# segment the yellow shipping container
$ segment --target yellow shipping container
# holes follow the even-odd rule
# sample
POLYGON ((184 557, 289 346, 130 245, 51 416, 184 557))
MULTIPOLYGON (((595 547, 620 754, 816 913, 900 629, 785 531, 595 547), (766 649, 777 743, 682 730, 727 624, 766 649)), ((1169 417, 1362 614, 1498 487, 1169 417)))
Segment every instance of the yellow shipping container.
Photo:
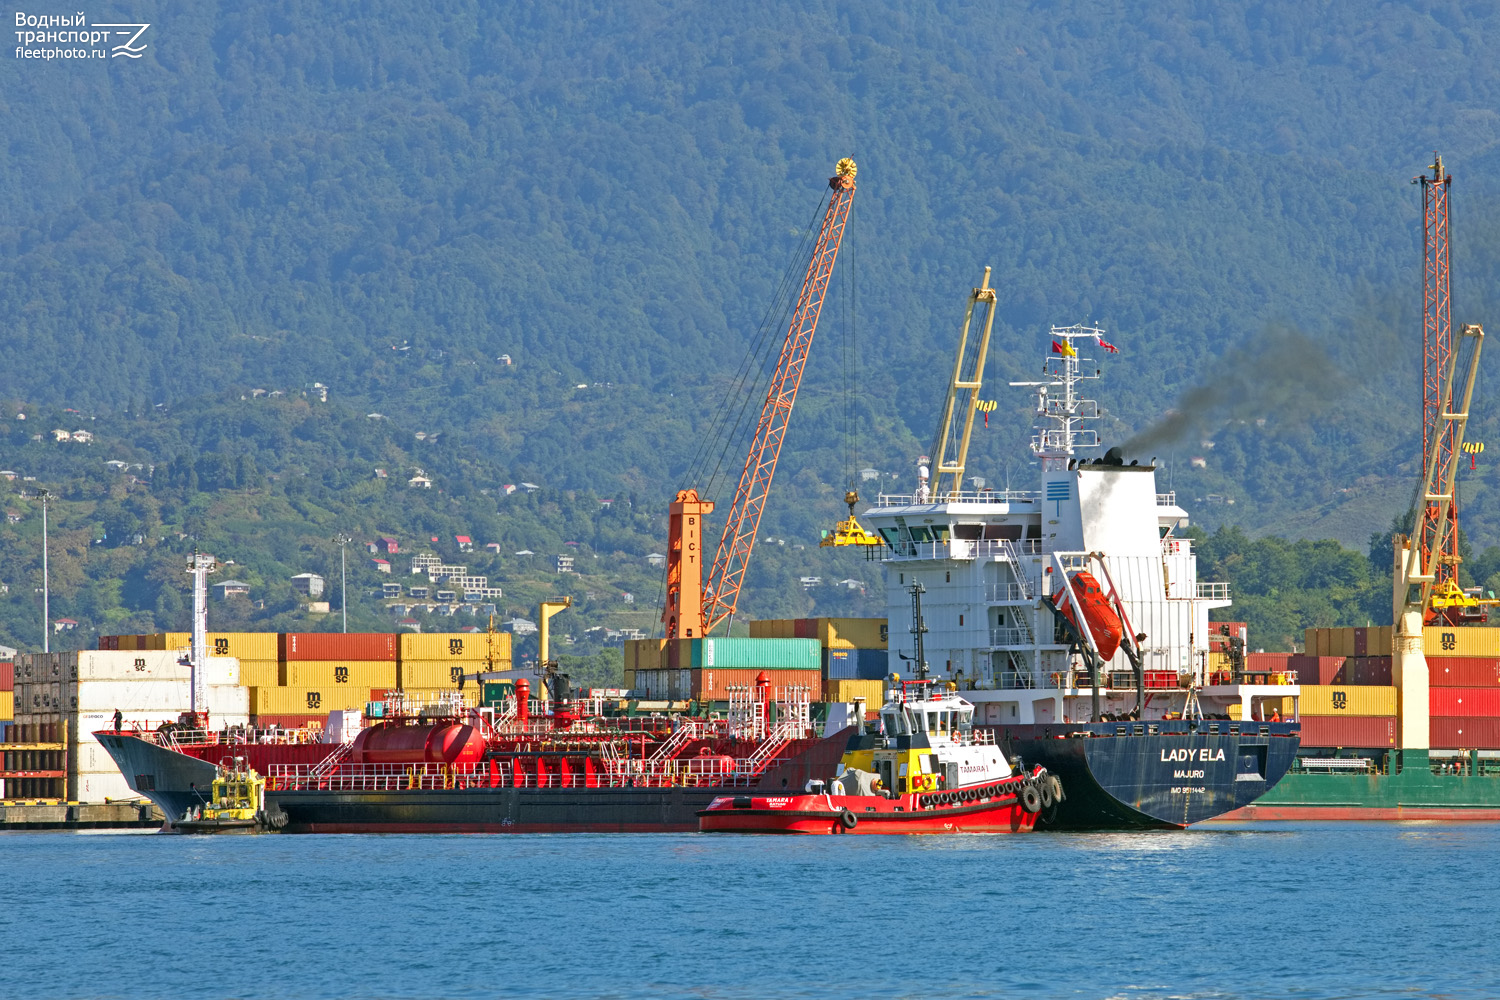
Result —
POLYGON ((1486 627, 1447 627, 1438 626, 1424 628, 1424 652, 1426 657, 1463 657, 1500 658, 1500 628, 1486 627))
POLYGON ((661 639, 646 639, 642 640, 625 640, 625 670, 655 670, 664 668, 664 651, 667 640, 661 639))
POLYGON ((389 661, 308 661, 283 661, 279 671, 279 685, 285 687, 309 687, 320 686, 361 688, 366 689, 395 686, 398 682, 396 663, 389 661))
POLYGON ((511 633, 404 633, 400 635, 398 657, 402 660, 482 660, 492 657, 497 660, 511 660, 511 633))
POLYGON ((240 684, 249 687, 274 687, 280 684, 280 663, 276 659, 264 660, 252 660, 240 659, 240 684))
MULTIPOLYGON (((397 684, 403 688, 424 688, 459 687, 460 675, 494 671, 503 671, 511 669, 511 663, 508 659, 504 661, 497 661, 492 668, 484 661, 402 661, 397 672, 397 684)), ((465 682, 465 686, 472 684, 471 680, 465 682)))
POLYGON ((1223 651, 1210 651, 1208 654, 1208 666, 1211 671, 1225 671, 1232 669, 1232 664, 1228 653, 1223 651))
POLYGON ((0 721, 8 721, 14 718, 14 691, 4 691, 0 693, 0 721))
POLYGON ((768 619, 749 622, 749 638, 774 638, 779 639, 794 638, 795 619, 768 619))
POLYGON ((1230 704, 1227 708, 1227 713, 1230 720, 1239 721, 1242 717, 1242 705, 1237 702, 1230 704))
POLYGON ((354 688, 346 685, 330 686, 311 687, 250 687, 250 715, 289 715, 317 713, 351 709, 363 709, 372 696, 370 687, 354 688))
POLYGON ((858 698, 864 698, 868 710, 873 711, 885 703, 885 682, 881 680, 858 680, 845 679, 827 681, 826 700, 837 702, 851 702, 858 698))
POLYGON ((626 690, 631 690, 635 687, 636 671, 632 669, 626 669, 624 672, 623 685, 626 690))
POLYGON ((269 660, 274 661, 279 659, 279 634, 274 632, 208 632, 207 639, 211 655, 236 657, 242 661, 250 660, 259 661, 269 660))
POLYGON ((118 644, 118 649, 124 651, 137 651, 137 637, 133 635, 123 635, 117 636, 118 644))
POLYGON ((1397 714, 1396 687, 1386 686, 1305 685, 1300 687, 1300 712, 1302 716, 1393 716, 1397 714))
POLYGON ((160 651, 191 647, 192 636, 190 632, 170 632, 154 634, 151 638, 151 649, 160 651))
POLYGON ((818 637, 823 649, 888 649, 888 621, 882 618, 818 618, 818 637))

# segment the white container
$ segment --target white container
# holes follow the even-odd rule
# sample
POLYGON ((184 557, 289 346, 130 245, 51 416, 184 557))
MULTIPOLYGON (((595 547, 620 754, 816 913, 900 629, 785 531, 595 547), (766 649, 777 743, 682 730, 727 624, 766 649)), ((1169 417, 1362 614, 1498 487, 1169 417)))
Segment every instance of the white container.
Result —
POLYGON ((130 788, 126 778, 116 769, 110 772, 79 772, 77 778, 77 801, 84 803, 102 803, 108 800, 135 800, 144 801, 144 797, 130 788))
MULTIPOLYGON (((120 710, 124 712, 185 712, 191 709, 191 683, 187 680, 168 680, 78 681, 77 710, 82 713, 120 710)), ((207 703, 205 707, 210 714, 249 714, 249 689, 229 684, 210 685, 206 687, 207 703)))

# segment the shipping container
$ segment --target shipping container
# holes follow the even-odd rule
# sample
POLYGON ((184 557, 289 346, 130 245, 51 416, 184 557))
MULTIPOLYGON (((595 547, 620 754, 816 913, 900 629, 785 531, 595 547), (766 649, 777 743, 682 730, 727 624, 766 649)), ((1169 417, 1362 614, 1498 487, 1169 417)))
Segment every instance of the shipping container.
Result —
POLYGON ((633 690, 635 697, 656 700, 688 700, 691 696, 691 669, 663 669, 654 670, 637 670, 633 690))
POLYGON ((626 670, 654 670, 663 668, 664 651, 667 641, 663 639, 644 639, 642 640, 626 640, 624 644, 625 659, 624 664, 626 670))
POLYGON ((206 637, 211 655, 236 657, 241 660, 276 661, 280 659, 280 634, 272 632, 209 632, 206 637))
POLYGON ((279 685, 281 665, 275 658, 269 660, 239 660, 240 684, 249 687, 273 687, 279 685))
POLYGON ((111 772, 87 773, 77 774, 76 801, 90 804, 103 803, 107 801, 146 801, 140 794, 130 789, 127 779, 116 769, 111 772))
POLYGON ((850 679, 837 679, 826 681, 825 700, 833 702, 851 702, 859 698, 865 699, 867 711, 873 712, 884 704, 886 696, 884 680, 850 679))
POLYGON ((1392 657, 1388 655, 1380 656, 1358 656, 1349 658, 1345 664, 1342 678, 1336 681, 1356 685, 1388 686, 1393 684, 1392 657))
POLYGON ((191 632, 169 632, 153 634, 149 638, 149 649, 156 651, 168 651, 186 648, 190 648, 192 637, 191 632))
POLYGON ((1434 687, 1429 690, 1429 716, 1462 717, 1500 717, 1500 687, 1434 687))
POLYGON ((367 661, 393 661, 397 659, 397 635, 381 633, 284 633, 280 637, 278 658, 284 661, 327 660, 367 661))
POLYGON ((1424 653, 1428 659, 1448 657, 1467 657, 1500 658, 1500 628, 1490 627, 1437 627, 1424 627, 1424 653))
POLYGON ((14 665, 12 661, 0 662, 0 691, 14 691, 14 665))
POLYGON ((0 721, 7 721, 14 718, 15 696, 13 691, 0 691, 0 721))
POLYGON ((1301 720, 1301 745, 1305 747, 1326 748, 1387 748, 1396 746, 1398 725, 1395 716, 1304 716, 1301 720))
POLYGON ((749 622, 749 637, 754 638, 765 638, 780 639, 795 638, 795 619, 768 619, 749 622))
POLYGON ((115 635, 101 635, 98 640, 98 644, 97 648, 100 650, 119 650, 119 636, 115 635))
POLYGON ((395 687, 398 682, 397 664, 393 661, 298 660, 281 663, 278 684, 283 687, 351 687, 367 689, 378 687, 395 687))
POLYGON ((1500 718, 1448 717, 1433 715, 1430 719, 1430 746, 1435 749, 1465 749, 1488 750, 1500 749, 1500 718))
POLYGON ((373 694, 371 688, 354 688, 346 685, 330 687, 262 687, 249 689, 249 715, 297 715, 311 713, 321 713, 326 717, 327 712, 342 709, 362 709, 369 700, 377 700, 382 696, 373 694))
POLYGON ((1396 688, 1387 686, 1321 685, 1304 685, 1300 689, 1300 713, 1302 717, 1317 716, 1392 716, 1396 714, 1396 688))
POLYGON ((705 668, 691 670, 689 684, 685 690, 680 687, 668 689, 684 693, 669 695, 678 700, 689 698, 704 701, 727 701, 730 697, 730 688, 736 686, 753 688, 761 675, 765 675, 771 687, 772 700, 781 700, 791 688, 806 689, 810 701, 821 701, 823 692, 822 679, 819 672, 800 670, 705 668))
POLYGON ((1474 687, 1500 686, 1500 659, 1473 657, 1436 657, 1428 660, 1429 682, 1431 686, 1474 687))
POLYGON ((825 649, 886 649, 888 645, 888 623, 886 618, 818 618, 816 637, 825 649))
POLYGON ((489 659, 510 661, 512 634, 503 632, 492 633, 404 633, 399 636, 399 659, 406 660, 436 661, 444 659, 478 661, 489 659))
POLYGON ((709 668, 742 669, 806 670, 822 673, 821 650, 817 640, 795 639, 708 638, 675 640, 668 644, 669 661, 666 665, 668 669, 709 668))
POLYGON ((1294 672, 1290 662, 1296 654, 1288 653, 1246 653, 1246 667, 1247 671, 1258 673, 1290 673, 1294 672))
MULTIPOLYGON (((142 680, 138 681, 78 681, 69 697, 70 707, 80 712, 111 711, 117 708, 123 711, 147 711, 155 713, 178 713, 188 711, 191 706, 191 683, 186 680, 142 680)), ((246 689, 236 685, 208 685, 206 689, 207 709, 212 715, 227 714, 247 714, 247 707, 244 703, 246 689)))
POLYGON ((1344 670, 1347 658, 1342 657, 1296 654, 1289 659, 1289 667, 1296 678, 1296 682, 1303 685, 1331 685, 1345 682, 1344 670))
POLYGON ((818 618, 799 618, 793 620, 792 638, 815 639, 819 638, 818 618))
POLYGON ((1232 670, 1233 665, 1228 651, 1218 651, 1210 650, 1207 655, 1207 661, 1208 669, 1212 672, 1222 672, 1232 670))
POLYGON ((889 672, 889 652, 885 649, 829 649, 822 652, 825 665, 823 673, 826 680, 852 680, 883 681, 889 672))
MULTIPOLYGON (((485 661, 401 661, 397 673, 398 685, 403 688, 458 688, 461 679, 466 674, 472 678, 476 674, 511 670, 511 663, 508 659, 491 665, 485 661)), ((474 680, 465 680, 464 687, 473 684, 474 680)))

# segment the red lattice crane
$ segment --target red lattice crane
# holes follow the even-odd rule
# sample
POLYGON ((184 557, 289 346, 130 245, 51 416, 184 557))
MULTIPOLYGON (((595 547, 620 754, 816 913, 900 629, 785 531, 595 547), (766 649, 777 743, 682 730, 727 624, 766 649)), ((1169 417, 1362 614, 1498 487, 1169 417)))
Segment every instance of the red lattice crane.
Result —
POLYGON ((702 517, 714 510, 714 503, 700 498, 696 488, 679 491, 669 510, 666 599, 662 617, 667 638, 700 638, 734 613, 822 307, 836 261, 855 190, 856 165, 850 158, 838 160, 835 176, 829 179, 831 194, 792 317, 757 423, 756 429, 707 581, 702 580, 702 517))
MULTIPOLYGON (((1437 469, 1446 469, 1451 463, 1454 446, 1454 423, 1444 419, 1443 381, 1454 346, 1451 307, 1449 197, 1452 177, 1444 172, 1442 157, 1435 152, 1430 174, 1413 179, 1422 186, 1424 226, 1424 285, 1422 414, 1422 451, 1424 467, 1435 447, 1437 469)), ((1436 588, 1456 579, 1458 563, 1456 505, 1452 493, 1439 497, 1429 497, 1423 503, 1423 523, 1416 528, 1423 566, 1433 567, 1436 588)))

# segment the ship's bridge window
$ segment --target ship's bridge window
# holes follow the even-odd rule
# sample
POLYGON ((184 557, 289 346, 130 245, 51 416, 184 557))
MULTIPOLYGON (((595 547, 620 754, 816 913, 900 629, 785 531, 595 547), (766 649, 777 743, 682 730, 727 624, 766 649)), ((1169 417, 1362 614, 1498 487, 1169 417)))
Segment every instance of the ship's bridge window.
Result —
POLYGON ((921 526, 911 526, 909 530, 913 540, 919 543, 933 541, 931 532, 927 527, 921 526))
POLYGON ((1022 524, 986 524, 984 528, 984 538, 989 539, 996 539, 1021 540, 1022 524))
POLYGON ((953 532, 955 538, 963 540, 977 540, 981 538, 984 530, 984 525, 980 524, 961 524, 954 526, 953 532))
POLYGON ((905 734, 910 731, 903 728, 901 714, 894 712, 882 713, 883 725, 887 736, 897 736, 905 734))
POLYGON ((943 542, 947 540, 949 536, 950 530, 948 525, 934 525, 931 529, 934 541, 943 542))
POLYGON ((889 546, 894 548, 898 544, 899 538, 899 533, 897 529, 893 528, 880 528, 879 532, 889 546))
POLYGON ((939 732, 939 717, 940 713, 936 712, 929 712, 927 715, 927 730, 930 734, 939 732))

